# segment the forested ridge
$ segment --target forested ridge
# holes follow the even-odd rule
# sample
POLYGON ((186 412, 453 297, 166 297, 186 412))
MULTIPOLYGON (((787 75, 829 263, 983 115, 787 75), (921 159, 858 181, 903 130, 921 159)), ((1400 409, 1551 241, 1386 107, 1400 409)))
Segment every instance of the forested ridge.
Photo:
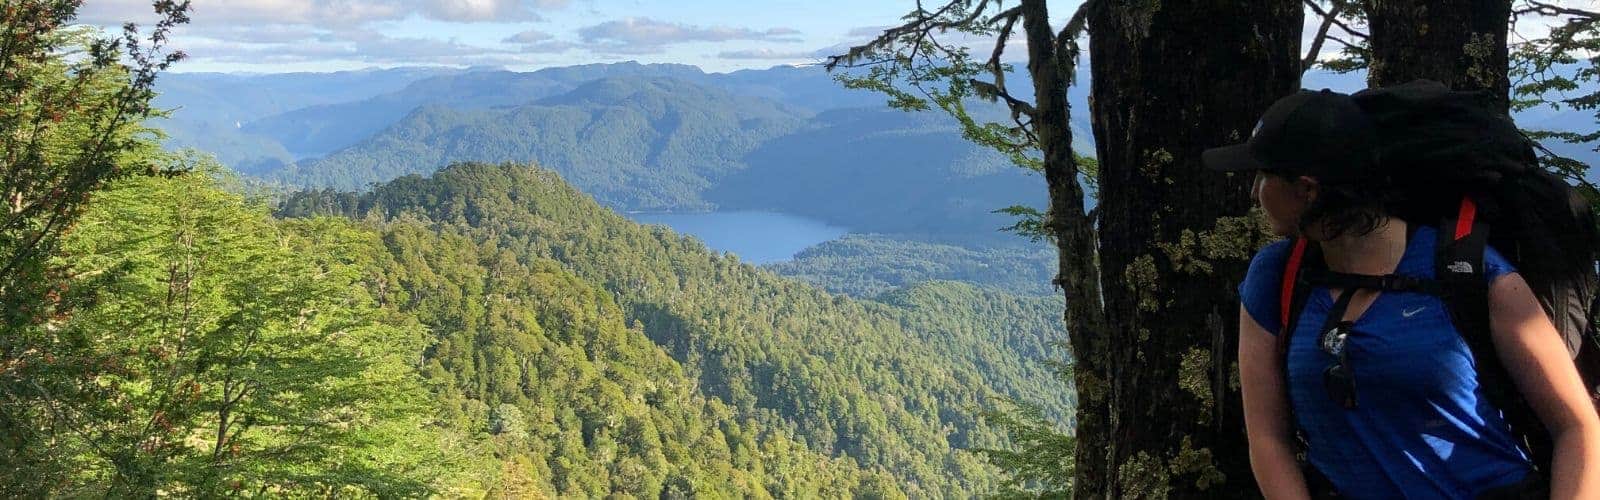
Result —
MULTIPOLYGON (((899 299, 900 306, 856 301, 817 290, 706 250, 701 244, 660 227, 638 226, 607 210, 545 170, 517 165, 462 164, 440 171, 431 178, 407 177, 376 187, 369 195, 305 192, 286 200, 284 214, 340 213, 359 220, 418 221, 441 233, 457 233, 504 263, 549 259, 614 298, 627 322, 671 355, 703 394, 725 403, 732 414, 790 434, 809 448, 833 456, 847 457, 864 469, 887 471, 912 495, 967 495, 994 488, 995 475, 982 458, 959 449, 1002 445, 1001 433, 982 422, 977 413, 1007 397, 1038 402, 1055 415, 1067 408, 1059 380, 1047 363, 1057 328, 1047 319, 1050 300, 1007 298, 959 284, 930 284, 899 299), (930 308, 922 294, 938 294, 949 303, 930 308), (1012 316, 993 317, 987 308, 999 308, 1012 316)), ((464 332, 441 337, 428 363, 431 380, 447 374, 468 388, 530 377, 525 370, 488 360, 498 347, 464 332)), ((489 409, 501 404, 500 394, 467 389, 462 394, 489 409)))
POLYGON ((507 161, 535 159, 564 166, 563 173, 607 204, 644 210, 707 208, 699 194, 725 173, 743 167, 742 157, 758 143, 798 127, 804 114, 777 104, 665 78, 606 79, 588 82, 566 93, 523 105, 499 109, 455 109, 437 105, 421 106, 380 134, 322 160, 276 172, 271 177, 293 184, 355 189, 408 174, 425 174, 456 161, 507 161))
POLYGON ((850 234, 841 238, 825 242, 803 250, 795 255, 793 260, 772 263, 762 266, 782 275, 806 281, 830 291, 865 298, 875 297, 886 292, 928 281, 957 281, 1017 295, 1042 296, 1053 294, 1049 287, 1051 258, 1049 250, 1014 238, 1009 242, 986 245, 959 244, 902 239, 890 235, 868 234, 850 234))

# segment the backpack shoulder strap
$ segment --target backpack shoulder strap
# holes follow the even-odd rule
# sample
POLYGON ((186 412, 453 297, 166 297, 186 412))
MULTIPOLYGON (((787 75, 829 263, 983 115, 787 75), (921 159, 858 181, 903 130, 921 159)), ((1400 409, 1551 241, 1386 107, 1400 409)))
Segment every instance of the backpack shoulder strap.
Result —
POLYGON ((1477 205, 1470 196, 1463 197, 1456 214, 1445 219, 1439 227, 1435 259, 1435 275, 1447 291, 1443 296, 1453 323, 1473 355, 1480 386, 1490 402, 1502 412, 1515 438, 1525 447, 1536 467, 1548 473, 1551 464, 1553 447, 1548 432, 1517 389, 1501 361, 1493 343, 1488 300, 1489 284, 1484 266, 1489 232, 1488 225, 1477 218, 1477 205))
MULTIPOLYGON (((1289 348, 1296 324, 1313 287, 1305 278, 1305 271, 1323 268, 1320 246, 1311 244, 1305 238, 1296 238, 1294 242, 1283 273, 1280 294, 1280 326, 1276 341, 1277 356, 1281 367, 1285 402, 1290 401, 1288 375, 1289 348)), ((1308 442, 1299 427, 1291 404, 1286 404, 1287 418, 1295 432, 1293 445, 1296 458, 1309 481, 1323 476, 1307 460, 1308 442)), ((1322 489, 1333 490, 1326 484, 1321 484, 1322 489)))
POLYGON ((1286 358, 1288 348, 1295 324, 1312 288, 1305 279, 1305 270, 1321 268, 1320 247, 1310 244, 1305 238, 1295 238, 1282 277, 1280 292, 1280 319, 1277 346, 1280 356, 1286 358))

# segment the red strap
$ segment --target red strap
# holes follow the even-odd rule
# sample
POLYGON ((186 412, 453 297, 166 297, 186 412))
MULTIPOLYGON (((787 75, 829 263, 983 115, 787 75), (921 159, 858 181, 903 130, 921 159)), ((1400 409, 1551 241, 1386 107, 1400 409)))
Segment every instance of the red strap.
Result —
POLYGON ((1476 206, 1470 197, 1463 196, 1456 223, 1455 234, 1455 239, 1460 240, 1470 234, 1476 213, 1476 206))
POLYGON ((1290 316, 1297 277, 1308 242, 1303 238, 1297 238, 1286 265, 1281 288, 1280 303, 1280 338, 1289 327, 1290 316))

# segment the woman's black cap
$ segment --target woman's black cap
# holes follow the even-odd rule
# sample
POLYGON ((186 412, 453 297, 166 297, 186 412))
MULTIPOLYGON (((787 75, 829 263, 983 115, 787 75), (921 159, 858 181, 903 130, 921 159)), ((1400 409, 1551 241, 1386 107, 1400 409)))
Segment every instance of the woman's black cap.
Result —
POLYGON ((1266 111, 1245 143, 1209 149, 1202 153, 1202 160, 1208 168, 1221 171, 1242 171, 1265 170, 1292 176, 1307 175, 1325 182, 1341 182, 1359 180, 1376 174, 1378 146, 1374 124, 1350 96, 1325 89, 1320 91, 1302 90, 1275 102, 1266 111))

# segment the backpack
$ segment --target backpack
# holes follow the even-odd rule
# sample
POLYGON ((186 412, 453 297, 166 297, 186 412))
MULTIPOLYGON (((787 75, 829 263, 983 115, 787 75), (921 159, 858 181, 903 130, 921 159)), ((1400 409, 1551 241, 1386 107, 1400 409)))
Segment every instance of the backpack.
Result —
MULTIPOLYGON (((1526 280, 1563 339, 1594 402, 1600 403, 1600 331, 1594 318, 1600 306, 1595 262, 1600 236, 1591 204, 1562 178, 1539 167, 1534 142, 1526 138, 1507 117, 1492 110, 1487 92, 1455 92, 1436 82, 1421 80, 1407 84, 1363 91, 1352 96, 1378 127, 1379 160, 1391 182, 1407 195, 1389 210, 1410 225, 1438 225, 1434 280, 1420 280, 1397 275, 1363 276, 1328 272, 1322 264, 1318 246, 1295 240, 1281 282, 1279 356, 1286 363, 1292 328, 1314 285, 1416 292, 1439 295, 1476 361, 1480 385, 1489 401, 1502 411, 1513 435, 1528 451, 1536 469, 1548 475, 1554 451, 1550 436, 1526 400, 1521 396, 1495 351, 1490 334, 1484 254, 1489 245, 1501 252, 1526 280)), ((1330 486, 1313 470, 1308 470, 1308 484, 1330 486)))

